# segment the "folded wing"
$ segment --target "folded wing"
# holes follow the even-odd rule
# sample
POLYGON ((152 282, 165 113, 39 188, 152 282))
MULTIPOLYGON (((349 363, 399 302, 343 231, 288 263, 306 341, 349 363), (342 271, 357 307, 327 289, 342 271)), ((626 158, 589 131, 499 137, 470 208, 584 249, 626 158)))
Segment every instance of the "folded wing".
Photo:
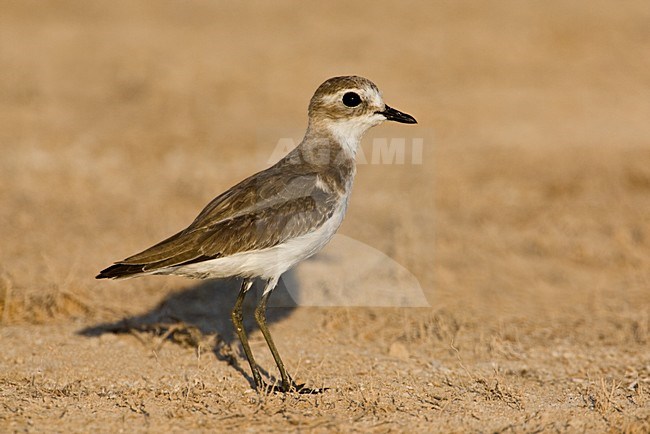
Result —
POLYGON ((248 251, 269 248, 295 237, 314 231, 332 216, 338 199, 338 194, 327 189, 322 182, 318 182, 318 174, 296 169, 287 173, 287 167, 282 168, 274 166, 247 179, 216 198, 204 208, 191 225, 182 231, 142 252, 120 261, 100 272, 97 278, 122 278, 144 273, 151 273, 168 268, 222 257, 248 251))

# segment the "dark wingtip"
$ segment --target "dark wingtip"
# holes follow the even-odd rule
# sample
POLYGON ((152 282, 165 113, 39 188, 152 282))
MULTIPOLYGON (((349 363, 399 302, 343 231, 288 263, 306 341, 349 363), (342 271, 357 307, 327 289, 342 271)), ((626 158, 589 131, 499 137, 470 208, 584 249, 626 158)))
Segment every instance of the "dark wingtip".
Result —
POLYGON ((99 274, 95 276, 95 279, 110 279, 115 277, 113 277, 108 275, 102 272, 99 273, 99 274))
POLYGON ((144 269, 144 265, 137 265, 121 264, 117 263, 101 271, 95 278, 98 279, 113 279, 131 276, 137 274, 142 273, 144 269))

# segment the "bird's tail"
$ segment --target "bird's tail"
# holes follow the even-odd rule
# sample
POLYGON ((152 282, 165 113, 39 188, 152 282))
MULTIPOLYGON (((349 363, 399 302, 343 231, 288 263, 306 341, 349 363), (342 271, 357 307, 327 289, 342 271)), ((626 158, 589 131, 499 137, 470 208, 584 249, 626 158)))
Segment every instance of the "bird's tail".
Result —
POLYGON ((130 264, 116 263, 101 271, 95 278, 98 279, 119 279, 123 278, 134 277, 145 272, 144 270, 145 264, 130 264))

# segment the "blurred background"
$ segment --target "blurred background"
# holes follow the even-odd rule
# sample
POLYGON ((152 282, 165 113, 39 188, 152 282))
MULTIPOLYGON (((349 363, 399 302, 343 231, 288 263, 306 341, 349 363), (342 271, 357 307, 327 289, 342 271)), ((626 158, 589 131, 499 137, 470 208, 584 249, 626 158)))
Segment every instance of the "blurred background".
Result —
MULTIPOLYGON (((267 130, 301 131, 306 123, 306 104, 316 86, 332 75, 359 74, 379 84, 389 104, 416 115, 427 138, 423 165, 360 165, 354 199, 342 232, 385 252, 416 274, 434 298, 475 288, 471 301, 504 296, 500 303, 523 293, 537 307, 540 287, 563 298, 572 296, 574 286, 593 295, 598 288, 621 291, 622 280, 647 277, 650 174, 650 107, 648 7, 642 1, 615 8, 608 2, 571 3, 497 2, 438 2, 426 8, 416 2, 393 5, 361 2, 304 7, 291 2, 234 4, 214 2, 4 2, 0 25, 0 105, 2 269, 14 288, 41 293, 64 282, 72 290, 105 288, 91 279, 96 270, 184 227, 207 201, 242 178, 265 167, 277 144, 267 130)), ((416 136, 421 133, 403 128, 398 133, 416 136)))
MULTIPOLYGON (((148 278, 116 283, 93 280, 97 271, 164 238, 187 225, 211 198, 266 165, 277 144, 268 131, 301 131, 306 125, 306 105, 316 87, 330 76, 354 74, 374 80, 390 105, 415 116, 419 126, 378 127, 375 136, 425 137, 422 165, 360 165, 350 208, 340 232, 386 254, 417 277, 432 308, 401 311, 352 309, 342 317, 325 310, 302 315, 298 310, 278 320, 278 328, 311 330, 313 316, 354 325, 371 355, 377 344, 373 333, 380 328, 388 343, 378 353, 407 354, 406 360, 455 360, 457 353, 448 351, 451 336, 466 365, 456 373, 485 369, 484 361, 525 359, 527 369, 544 366, 547 383, 536 381, 558 396, 570 389, 560 378, 592 375, 621 385, 632 377, 650 391, 647 341, 650 335, 650 11, 647 1, 543 1, 327 2, 115 1, 2 1, 0 18, 0 324, 15 327, 45 323, 91 325, 145 312, 196 283, 174 278, 148 278), (549 352, 560 345, 562 354, 582 354, 558 360, 549 352), (425 337, 403 330, 415 324, 422 328, 425 337)), ((649 417, 621 391, 619 408, 649 417)), ((513 395, 532 386, 519 377, 512 379, 513 395)), ((372 143, 364 141, 364 149, 369 156, 372 143)), ((304 338, 285 347, 305 345, 304 338)))

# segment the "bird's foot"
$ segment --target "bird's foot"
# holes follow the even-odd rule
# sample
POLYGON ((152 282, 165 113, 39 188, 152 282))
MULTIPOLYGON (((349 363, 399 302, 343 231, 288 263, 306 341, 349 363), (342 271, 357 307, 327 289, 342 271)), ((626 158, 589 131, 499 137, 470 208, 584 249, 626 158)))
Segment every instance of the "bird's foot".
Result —
POLYGON ((310 388, 303 384, 298 384, 292 380, 290 383, 279 383, 269 384, 264 382, 259 386, 257 388, 258 391, 266 392, 279 393, 318 394, 320 394, 330 389, 328 388, 310 388))
POLYGON ((298 384, 292 381, 288 391, 291 392, 295 392, 299 394, 305 394, 312 395, 324 393, 326 391, 330 388, 312 388, 308 387, 304 384, 298 384))

